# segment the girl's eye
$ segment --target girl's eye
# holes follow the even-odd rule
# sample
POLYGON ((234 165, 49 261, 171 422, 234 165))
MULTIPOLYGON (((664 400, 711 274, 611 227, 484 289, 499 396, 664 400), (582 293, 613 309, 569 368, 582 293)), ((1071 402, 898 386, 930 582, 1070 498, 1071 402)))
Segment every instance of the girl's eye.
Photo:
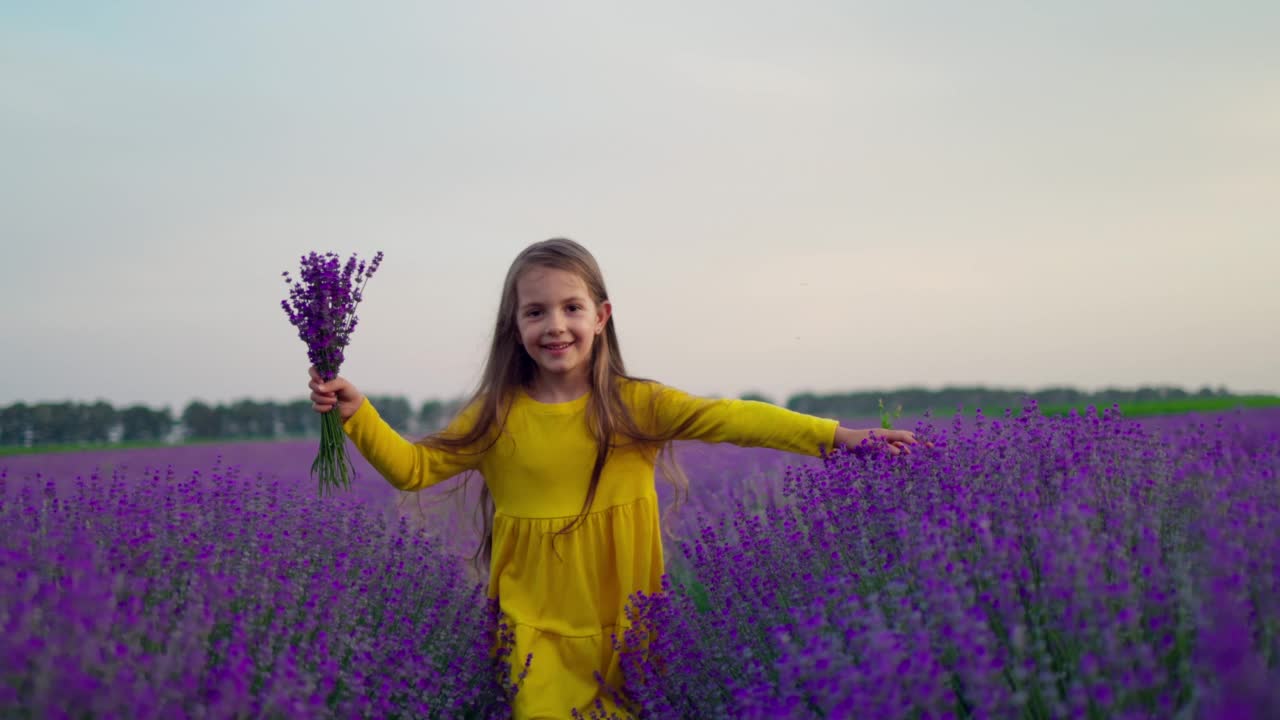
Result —
POLYGON ((580 309, 582 307, 578 305, 570 305, 569 307, 571 311, 572 310, 580 309))

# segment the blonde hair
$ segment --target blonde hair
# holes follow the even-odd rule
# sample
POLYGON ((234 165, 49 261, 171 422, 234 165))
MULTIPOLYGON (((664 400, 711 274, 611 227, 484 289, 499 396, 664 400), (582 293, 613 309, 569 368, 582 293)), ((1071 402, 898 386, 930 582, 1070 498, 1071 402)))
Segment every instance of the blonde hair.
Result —
MULTIPOLYGON (((516 317, 518 303, 517 282, 526 270, 539 267, 571 272, 583 281, 596 308, 609 299, 602 273, 594 257, 580 243, 564 238, 555 238, 528 245, 512 262, 504 282, 491 345, 479 385, 462 407, 473 409, 475 419, 467 431, 456 436, 441 430, 421 439, 415 444, 464 455, 483 453, 495 443, 502 432, 517 390, 530 387, 538 368, 521 343, 516 317)), ((674 457, 671 443, 698 420, 702 412, 695 412, 675 427, 659 428, 652 434, 642 429, 622 397, 618 379, 656 384, 648 379, 629 376, 625 370, 612 314, 592 347, 589 372, 590 394, 587 406, 587 423, 596 440, 597 452, 588 488, 580 514, 556 535, 566 533, 582 522, 594 501, 604 467, 613 448, 634 442, 657 449, 657 463, 676 492, 668 512, 678 509, 688 493, 688 479, 674 457)), ((493 502, 487 487, 482 487, 477 510, 483 515, 483 540, 473 559, 479 572, 481 560, 488 566, 492 552, 493 502)), ((455 491, 463 489, 473 476, 472 471, 462 474, 468 479, 455 491)), ((649 417, 656 416, 651 404, 649 417)))

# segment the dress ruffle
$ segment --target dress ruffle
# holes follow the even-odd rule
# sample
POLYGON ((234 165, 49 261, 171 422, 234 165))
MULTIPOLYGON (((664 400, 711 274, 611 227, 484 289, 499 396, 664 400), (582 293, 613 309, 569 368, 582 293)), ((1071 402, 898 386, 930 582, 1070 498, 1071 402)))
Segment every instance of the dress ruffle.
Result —
POLYGON ((622 637, 629 627, 625 611, 629 596, 637 591, 656 592, 660 589, 663 562, 656 497, 649 496, 587 514, 571 531, 557 536, 574 518, 522 518, 495 513, 490 597, 496 597, 516 637, 512 656, 513 674, 519 673, 529 652, 533 657, 516 702, 516 718, 565 717, 570 707, 585 714, 600 699, 608 710, 626 717, 600 688, 593 671, 600 670, 609 686, 621 688, 623 680, 619 659, 613 648, 613 634, 622 637))

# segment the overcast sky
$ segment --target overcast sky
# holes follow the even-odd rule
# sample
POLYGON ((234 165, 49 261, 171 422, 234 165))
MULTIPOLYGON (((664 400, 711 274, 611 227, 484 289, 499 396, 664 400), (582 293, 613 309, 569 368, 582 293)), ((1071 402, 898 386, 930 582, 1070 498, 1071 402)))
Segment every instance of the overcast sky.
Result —
POLYGON ((1096 2, 748 2, 58 3, 0 3, 0 298, 5 308, 0 403, 75 400, 181 407, 190 400, 291 399, 306 395, 306 349, 278 304, 288 294, 281 275, 311 250, 386 257, 368 288, 343 374, 368 393, 401 393, 413 401, 462 395, 478 380, 506 267, 526 244, 558 235, 582 241, 603 265, 628 370, 701 394, 819 392, 978 383, 1001 387, 1178 385, 1280 393, 1280 3, 1096 2))

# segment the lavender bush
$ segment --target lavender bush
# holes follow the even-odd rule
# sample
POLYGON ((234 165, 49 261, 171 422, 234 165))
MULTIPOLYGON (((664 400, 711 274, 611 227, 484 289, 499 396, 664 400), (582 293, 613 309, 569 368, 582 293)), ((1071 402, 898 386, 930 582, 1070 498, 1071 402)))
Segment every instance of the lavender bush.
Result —
MULTIPOLYGON (((634 597, 631 631, 617 638, 630 679, 622 691, 643 718, 885 717, 890 718, 1239 718, 1280 716, 1280 483, 1280 409, 1127 421, 1114 414, 1045 418, 1031 407, 1021 416, 957 418, 948 425, 907 418, 936 447, 896 458, 867 446, 811 460, 764 450, 690 444, 680 449, 693 489, 669 547, 668 593, 634 597)), ((510 668, 539 660, 507 657, 497 619, 464 558, 475 546, 456 539, 471 523, 448 502, 430 506, 423 518, 356 456, 362 475, 342 497, 322 502, 304 493, 305 442, 7 458, 0 477, 0 582, 9 589, 0 602, 0 657, 6 658, 0 717, 499 717, 511 698, 510 668)))
POLYGON ((504 717, 514 689, 508 681, 508 634, 461 562, 438 553, 432 539, 386 520, 384 504, 349 498, 323 501, 305 496, 298 484, 245 475, 216 461, 211 472, 178 476, 172 469, 53 480, 35 472, 16 481, 0 468, 0 584, 7 588, 0 606, 0 657, 5 658, 4 680, 0 680, 0 717, 252 718, 267 717, 504 717))
MULTIPOLYGON (((355 310, 362 298, 365 285, 381 264, 383 253, 379 251, 368 266, 353 254, 340 269, 338 256, 332 252, 321 256, 314 252, 301 258, 301 281, 293 283, 289 298, 280 304, 308 348, 308 358, 325 383, 337 376, 344 358, 344 351, 358 322, 355 310)), ((336 406, 321 416, 321 440, 319 450, 312 464, 312 474, 322 496, 339 488, 349 488, 351 479, 349 469, 354 472, 347 455, 340 414, 336 406)), ((292 281, 286 270, 282 274, 287 285, 292 281)))
POLYGON ((937 447, 897 459, 867 447, 831 454, 820 467, 800 467, 785 473, 786 501, 754 514, 742 506, 701 523, 701 537, 680 547, 691 570, 669 582, 667 594, 634 597, 634 627, 617 645, 627 653, 628 697, 643 714, 655 717, 1165 718, 1182 716, 1216 718, 1280 716, 1280 490, 1277 482, 1279 413, 1253 413, 1253 420, 1145 428, 1108 411, 1103 417, 1044 418, 1031 405, 1019 418, 956 420, 952 430, 920 423, 915 431, 937 447))

